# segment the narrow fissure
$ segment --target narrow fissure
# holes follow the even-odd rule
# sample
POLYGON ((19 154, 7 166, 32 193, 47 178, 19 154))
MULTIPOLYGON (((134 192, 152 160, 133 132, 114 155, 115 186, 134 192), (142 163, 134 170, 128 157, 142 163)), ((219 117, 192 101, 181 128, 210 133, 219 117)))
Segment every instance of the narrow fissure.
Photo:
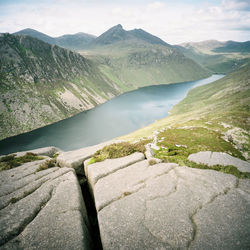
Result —
POLYGON ((86 177, 78 175, 78 179, 81 189, 86 208, 89 221, 90 225, 90 235, 92 240, 93 246, 92 244, 92 249, 97 250, 101 250, 103 249, 102 246, 100 235, 99 227, 96 209, 94 201, 91 195, 86 177))

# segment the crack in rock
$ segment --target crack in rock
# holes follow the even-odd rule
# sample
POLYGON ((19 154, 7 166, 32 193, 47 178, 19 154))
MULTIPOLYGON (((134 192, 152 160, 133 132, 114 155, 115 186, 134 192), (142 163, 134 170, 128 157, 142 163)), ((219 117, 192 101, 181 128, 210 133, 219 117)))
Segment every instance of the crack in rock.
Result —
POLYGON ((48 197, 37 206, 31 215, 24 219, 22 223, 18 227, 14 228, 14 230, 6 232, 4 236, 3 233, 0 237, 0 246, 1 246, 7 243, 11 240, 16 237, 23 232, 26 227, 34 220, 45 205, 45 204, 49 202, 52 197, 53 187, 48 194, 48 197))
MULTIPOLYGON (((52 173, 53 173, 59 170, 61 168, 55 168, 57 169, 52 168, 51 169, 47 169, 50 171, 46 172, 46 174, 39 176, 36 178, 32 180, 31 181, 37 181, 47 176, 52 173), (54 169, 53 170, 53 171, 50 170, 54 169)), ((10 194, 15 192, 26 187, 26 186, 30 185, 31 182, 29 180, 29 183, 28 181, 25 185, 17 187, 17 188, 9 192, 7 192, 0 196, 0 198, 4 197, 5 196, 10 195, 10 194)), ((34 175, 36 174, 34 173, 33 173, 34 175)))
MULTIPOLYGON (((145 183, 142 183, 136 186, 140 186, 138 188, 134 190, 124 191, 121 195, 103 203, 104 204, 99 205, 97 209, 97 212, 101 212, 100 211, 113 203, 122 199, 138 192, 142 189, 145 188, 145 183)), ((134 187, 136 187, 135 185, 134 187)))
POLYGON ((198 228, 198 226, 195 221, 195 218, 196 214, 206 206, 211 204, 220 196, 222 196, 227 195, 230 190, 235 189, 239 186, 239 179, 236 179, 236 183, 235 183, 234 187, 227 187, 222 191, 224 192, 219 192, 219 193, 211 197, 211 199, 207 202, 203 204, 202 204, 196 209, 195 210, 189 218, 192 223, 193 227, 193 233, 192 238, 187 244, 187 248, 190 248, 192 243, 196 240, 198 228))
MULTIPOLYGON (((105 208, 113 203, 126 197, 135 193, 139 192, 141 189, 146 188, 147 188, 147 183, 148 181, 162 176, 165 175, 169 174, 175 167, 176 166, 171 166, 171 168, 166 171, 163 172, 163 173, 155 175, 156 176, 150 176, 147 178, 141 180, 136 183, 131 188, 126 191, 125 191, 119 196, 115 197, 112 199, 105 202, 97 207, 96 208, 99 213, 103 208, 105 208)), ((150 167, 149 165, 148 168, 150 167)), ((160 197, 159 195, 158 197, 160 197)))
MULTIPOLYGON (((72 169, 67 169, 64 173, 46 181, 33 192, 31 193, 33 194, 42 187, 43 187, 45 183, 49 185, 44 187, 49 189, 47 193, 44 198, 40 198, 42 199, 37 205, 33 207, 33 209, 30 214, 28 214, 26 218, 23 218, 23 221, 20 222, 20 224, 14 224, 14 228, 10 228, 8 224, 8 217, 12 216, 11 215, 11 211, 10 213, 5 220, 5 222, 1 220, 1 224, 2 228, 6 223, 6 228, 4 233, 4 228, 2 234, 0 237, 0 246, 5 244, 22 233, 25 229, 38 215, 42 209, 46 206, 53 196, 56 190, 56 186, 58 186, 58 184, 53 184, 53 182, 57 179, 62 177, 68 173, 72 171, 72 169)), ((60 183, 61 183, 67 180, 62 180, 60 183)), ((31 195, 30 193, 28 196, 31 195)), ((3 210, 0 211, 1 213, 3 210)))

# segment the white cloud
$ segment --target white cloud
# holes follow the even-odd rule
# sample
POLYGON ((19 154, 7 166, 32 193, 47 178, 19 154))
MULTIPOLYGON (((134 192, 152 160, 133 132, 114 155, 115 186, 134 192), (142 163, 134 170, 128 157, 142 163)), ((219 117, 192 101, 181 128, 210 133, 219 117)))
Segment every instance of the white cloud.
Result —
POLYGON ((223 8, 227 9, 242 10, 250 10, 250 1, 248 0, 222 0, 222 4, 223 8))
POLYGON ((147 7, 148 7, 149 10, 158 10, 166 6, 165 5, 163 2, 156 1, 156 2, 149 3, 147 7))
POLYGON ((249 1, 223 0, 220 5, 203 4, 193 5, 163 1, 126 1, 126 3, 121 1, 112 1, 104 3, 106 1, 74 0, 71 1, 61 0, 43 2, 38 1, 34 4, 24 4, 0 5, 0 32, 12 32, 29 27, 33 28, 52 36, 57 36, 69 33, 85 32, 90 34, 99 35, 111 27, 119 23, 123 25, 125 29, 141 28, 155 35, 172 44, 179 43, 186 41, 198 41, 210 39, 225 40, 250 40, 250 14, 249 1))

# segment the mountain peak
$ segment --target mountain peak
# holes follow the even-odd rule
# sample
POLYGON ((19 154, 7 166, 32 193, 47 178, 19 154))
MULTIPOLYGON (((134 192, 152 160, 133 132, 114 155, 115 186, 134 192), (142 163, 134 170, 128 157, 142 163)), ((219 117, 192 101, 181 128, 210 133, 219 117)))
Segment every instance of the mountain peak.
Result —
POLYGON ((130 34, 126 31, 123 28, 121 24, 117 24, 119 25, 114 26, 105 32, 97 38, 95 39, 95 43, 98 44, 110 44, 116 42, 123 41, 121 40, 126 40, 130 38, 130 34))
POLYGON ((120 24, 117 25, 112 28, 123 29, 123 26, 120 24))
POLYGON ((26 29, 21 30, 12 34, 17 35, 26 35, 39 39, 43 41, 51 44, 55 44, 54 38, 47 35, 43 33, 36 30, 30 28, 26 28, 26 29))

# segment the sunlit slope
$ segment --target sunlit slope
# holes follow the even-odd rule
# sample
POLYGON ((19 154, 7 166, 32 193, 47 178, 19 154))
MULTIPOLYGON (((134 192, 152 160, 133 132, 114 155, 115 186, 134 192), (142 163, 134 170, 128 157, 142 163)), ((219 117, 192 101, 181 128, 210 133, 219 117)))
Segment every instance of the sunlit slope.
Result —
POLYGON ((134 140, 140 138, 151 136, 155 130, 166 129, 165 135, 167 140, 172 141, 172 144, 188 144, 193 141, 194 152, 205 150, 217 150, 231 153, 239 157, 245 158, 249 159, 250 143, 249 139, 250 133, 250 65, 247 64, 239 70, 213 83, 190 90, 186 98, 184 99, 171 110, 171 114, 167 117, 124 137, 125 139, 134 140))

